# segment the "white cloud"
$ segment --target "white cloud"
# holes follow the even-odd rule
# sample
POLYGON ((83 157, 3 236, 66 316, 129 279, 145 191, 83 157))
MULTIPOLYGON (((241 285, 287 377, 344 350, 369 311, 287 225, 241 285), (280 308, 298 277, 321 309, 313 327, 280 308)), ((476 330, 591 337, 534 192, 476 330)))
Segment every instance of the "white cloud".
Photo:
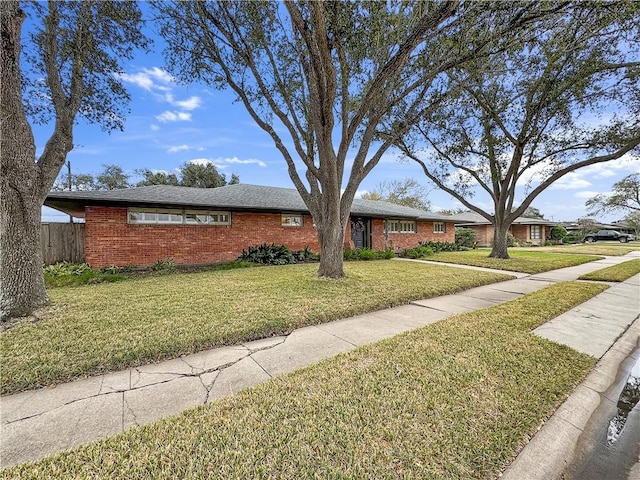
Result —
POLYGON ((161 114, 154 117, 159 121, 163 123, 169 122, 182 121, 191 121, 191 114, 186 112, 166 111, 161 114))
POLYGON ((592 185, 592 183, 580 177, 582 176, 576 172, 572 172, 562 177, 553 183, 550 187, 551 189, 560 190, 577 189, 586 188, 592 185))
POLYGON ((583 191, 579 192, 576 192, 574 195, 575 198, 584 199, 589 199, 599 194, 600 194, 600 192, 590 191, 583 191))
POLYGON ((183 109, 188 110, 193 110, 197 108, 201 105, 201 100, 198 96, 193 96, 189 98, 189 99, 181 101, 176 101, 172 103, 174 105, 183 109))
POLYGON ((154 67, 151 69, 144 69, 142 71, 155 78, 159 81, 163 83, 174 83, 175 81, 174 77, 172 76, 166 71, 158 67, 154 67))
POLYGON ((185 100, 175 100, 173 94, 169 92, 164 94, 164 100, 165 100, 172 105, 180 108, 186 110, 193 110, 199 107, 202 102, 199 96, 193 96, 185 100))
MULTIPOLYGON (((357 192, 356 190, 355 198, 362 198, 362 195, 370 193, 368 190, 358 190, 357 192)), ((344 189, 341 189, 341 193, 345 192, 344 191, 344 189)))
POLYGON ((150 127, 151 130, 153 131, 157 131, 161 128, 160 127, 154 124, 151 124, 150 127))
POLYGON ((116 75, 125 82, 134 84, 148 91, 151 91, 155 89, 160 90, 167 90, 166 84, 174 83, 176 81, 169 73, 162 69, 154 66, 152 69, 143 68, 141 72, 132 74, 122 73, 116 75), (165 85, 159 85, 155 82, 158 82, 165 85))
POLYGON ((220 157, 215 159, 203 158, 198 158, 190 160, 189 163, 194 163, 202 165, 209 164, 213 164, 217 168, 221 169, 225 169, 229 167, 229 165, 250 165, 254 164, 264 168, 268 166, 266 163, 260 160, 256 159, 239 159, 236 157, 226 158, 220 157))
POLYGON ((239 164, 243 165, 254 164, 264 168, 268 166, 266 163, 258 159, 239 159, 236 157, 227 158, 218 158, 213 160, 212 163, 224 165, 239 164))
POLYGON ((170 147, 167 151, 169 153, 176 153, 182 151, 190 150, 192 148, 185 144, 182 145, 174 146, 170 147))
POLYGON ((582 176, 593 175, 604 178, 614 176, 627 171, 630 173, 640 173, 640 157, 629 154, 625 154, 625 155, 617 159, 606 162, 590 165, 579 170, 582 176))
POLYGON ((211 160, 206 158, 197 158, 189 161, 188 163, 191 163, 201 165, 214 164, 216 163, 211 160))

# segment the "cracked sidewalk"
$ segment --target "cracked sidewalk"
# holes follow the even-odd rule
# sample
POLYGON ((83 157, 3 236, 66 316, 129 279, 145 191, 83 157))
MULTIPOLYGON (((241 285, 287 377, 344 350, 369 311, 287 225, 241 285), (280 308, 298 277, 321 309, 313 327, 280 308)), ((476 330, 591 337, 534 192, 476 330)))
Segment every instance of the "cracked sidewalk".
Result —
MULTIPOLYGON (((215 400, 276 376, 346 351, 426 325, 456 314, 496 305, 535 291, 557 281, 571 280, 587 272, 630 259, 626 257, 608 258, 600 261, 550 272, 542 277, 518 275, 516 279, 476 288, 452 295, 416 301, 409 304, 322 324, 301 328, 286 335, 203 351, 158 363, 133 368, 45 388, 2 397, 0 401, 0 423, 2 439, 0 446, 0 464, 2 468, 26 461, 33 461, 55 452, 122 432, 215 400)), ((621 296, 632 295, 638 280, 629 287, 619 286, 621 296)), ((613 328, 606 326, 617 339, 617 330, 624 327, 622 320, 613 328)), ((602 310, 596 305, 588 311, 590 315, 600 314, 602 310)), ((561 322, 560 333, 567 331, 565 324, 561 322)), ((611 304, 621 305, 619 298, 611 304)), ((615 298, 612 291, 607 298, 615 298)))

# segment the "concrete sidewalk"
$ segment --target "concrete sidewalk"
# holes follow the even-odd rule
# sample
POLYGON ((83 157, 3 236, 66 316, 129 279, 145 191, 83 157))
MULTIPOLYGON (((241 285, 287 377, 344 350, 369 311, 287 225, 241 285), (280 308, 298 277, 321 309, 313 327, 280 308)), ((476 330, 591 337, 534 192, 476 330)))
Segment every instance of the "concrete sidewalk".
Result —
MULTIPOLYGON (((602 260, 532 276, 517 274, 519 278, 469 290, 457 294, 412 302, 406 305, 319 325, 299 329, 286 336, 274 337, 231 347, 218 348, 159 363, 107 374, 47 388, 0 397, 0 468, 39 459, 49 454, 121 432, 214 400, 267 380, 275 376, 357 347, 461 313, 488 307, 512 300, 556 282, 576 279, 581 275, 640 256, 640 251, 623 257, 607 257, 602 260)), ((639 316, 639 275, 622 284, 613 286, 604 293, 539 328, 536 333, 568 345, 600 358, 639 316)))

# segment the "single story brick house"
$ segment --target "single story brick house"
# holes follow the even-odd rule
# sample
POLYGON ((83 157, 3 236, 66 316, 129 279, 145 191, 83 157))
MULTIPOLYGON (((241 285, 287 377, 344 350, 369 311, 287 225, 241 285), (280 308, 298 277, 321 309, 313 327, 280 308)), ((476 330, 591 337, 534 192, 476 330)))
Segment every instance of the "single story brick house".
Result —
MULTIPOLYGON (((550 233, 550 229, 556 223, 537 218, 518 217, 512 224, 509 231, 519 243, 529 242, 534 245, 543 245, 550 233)), ((477 246, 482 247, 489 247, 493 243, 494 231, 493 225, 480 214, 473 212, 464 213, 448 216, 451 220, 455 221, 456 226, 460 227, 471 228, 476 232, 477 246)))
MULTIPOLYGON (((307 247, 315 251, 320 251, 312 217, 296 189, 240 184, 210 189, 159 185, 107 191, 50 192, 44 205, 85 220, 85 247, 86 261, 94 268, 131 265, 146 266, 170 257, 178 264, 205 264, 235 260, 246 247, 264 243, 286 245, 294 251, 307 247)), ((455 241, 455 222, 451 217, 380 201, 355 199, 352 207, 350 224, 347 229, 345 247, 400 250, 415 247, 421 241, 455 241)))

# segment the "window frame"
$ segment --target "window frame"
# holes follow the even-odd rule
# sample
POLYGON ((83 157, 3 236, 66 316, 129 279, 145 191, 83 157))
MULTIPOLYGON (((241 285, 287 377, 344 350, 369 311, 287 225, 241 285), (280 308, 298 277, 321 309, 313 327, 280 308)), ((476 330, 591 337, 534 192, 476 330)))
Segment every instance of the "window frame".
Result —
POLYGON ((535 225, 530 225, 529 232, 529 236, 530 240, 541 240, 542 238, 542 226, 537 224, 535 225), (536 236, 534 236, 534 227, 536 230, 536 236))
POLYGON ((201 226, 227 226, 231 225, 231 211, 225 211, 206 210, 188 209, 164 208, 149 208, 127 207, 127 223, 133 225, 178 225, 201 226), (203 216, 206 217, 207 222, 191 222, 187 220, 189 215, 203 216), (138 220, 133 218, 133 214, 143 214, 142 219, 138 220), (168 215, 168 220, 160 220, 160 215, 168 215), (147 215, 154 215, 156 219, 146 218, 147 215), (179 216, 180 220, 176 219, 171 216, 179 216), (220 221, 220 216, 225 219, 220 221), (215 217, 215 222, 211 219, 215 217))
POLYGON ((397 219, 388 220, 389 229, 388 232, 390 233, 409 234, 413 234, 417 233, 417 223, 415 220, 397 219))
POLYGON ((302 228, 304 225, 304 214, 286 213, 282 213, 281 216, 281 226, 287 228, 302 228), (295 223, 287 222, 287 221, 295 218, 299 218, 299 223, 295 223))
POLYGON ((433 233, 441 234, 445 234, 446 232, 446 223, 444 222, 433 222, 433 233), (441 229, 437 228, 437 226, 441 226, 441 229))

